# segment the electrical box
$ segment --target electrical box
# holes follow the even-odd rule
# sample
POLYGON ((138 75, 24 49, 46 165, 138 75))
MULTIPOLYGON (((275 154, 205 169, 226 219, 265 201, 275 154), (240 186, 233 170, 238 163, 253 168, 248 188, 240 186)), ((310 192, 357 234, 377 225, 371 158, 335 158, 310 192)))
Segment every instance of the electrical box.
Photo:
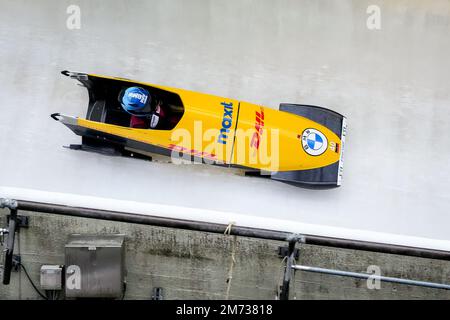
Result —
POLYGON ((68 242, 65 246, 65 255, 66 273, 65 292, 67 298, 120 298, 123 293, 125 280, 124 245, 125 236, 122 234, 100 235, 88 235, 74 234, 69 236, 68 242))
POLYGON ((59 265, 42 265, 40 271, 40 283, 41 289, 46 290, 62 290, 63 272, 63 267, 59 265))

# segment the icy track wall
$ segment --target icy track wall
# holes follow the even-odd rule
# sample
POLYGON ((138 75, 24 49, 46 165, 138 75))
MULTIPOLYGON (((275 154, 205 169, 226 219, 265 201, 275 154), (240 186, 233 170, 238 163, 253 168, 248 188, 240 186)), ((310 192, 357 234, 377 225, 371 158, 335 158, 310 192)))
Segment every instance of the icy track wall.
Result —
POLYGON ((446 1, 135 1, 2 1, 0 15, 0 58, 2 62, 0 77, 0 165, 1 171, 0 196, 118 210, 223 223, 234 221, 239 225, 450 250, 450 162, 449 113, 450 91, 450 2, 446 1), (58 73, 64 69, 123 77, 224 96, 277 108, 280 102, 324 105, 347 116, 349 127, 346 146, 343 185, 339 189, 321 191, 305 190, 273 181, 241 176, 230 170, 199 165, 175 165, 104 156, 64 149, 63 145, 78 143, 81 139, 48 116, 55 112, 84 117, 87 104, 87 91, 58 73))

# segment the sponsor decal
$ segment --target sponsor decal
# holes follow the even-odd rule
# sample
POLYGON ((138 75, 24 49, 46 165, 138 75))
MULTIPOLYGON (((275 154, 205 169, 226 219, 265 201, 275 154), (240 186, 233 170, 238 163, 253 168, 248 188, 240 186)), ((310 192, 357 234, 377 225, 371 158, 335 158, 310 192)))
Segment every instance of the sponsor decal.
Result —
POLYGON ((324 134, 318 130, 312 128, 308 128, 303 131, 301 138, 303 149, 306 153, 313 156, 317 156, 323 154, 326 150, 328 146, 328 141, 324 134))
POLYGON ((260 140, 264 130, 264 110, 261 106, 260 108, 260 112, 256 111, 255 114, 255 130, 256 130, 253 134, 251 141, 250 146, 256 148, 254 149, 259 149, 260 140))
POLYGON ((222 127, 220 130, 220 134, 217 141, 218 143, 225 144, 227 143, 228 134, 232 125, 233 105, 233 103, 231 103, 221 102, 221 104, 224 108, 224 113, 222 121, 222 127))

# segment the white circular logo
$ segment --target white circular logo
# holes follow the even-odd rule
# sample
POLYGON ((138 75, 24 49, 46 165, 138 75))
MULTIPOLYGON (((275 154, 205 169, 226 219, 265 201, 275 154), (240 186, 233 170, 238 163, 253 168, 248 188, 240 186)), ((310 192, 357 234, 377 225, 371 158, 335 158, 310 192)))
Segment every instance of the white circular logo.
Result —
POLYGON ((307 153, 313 156, 317 156, 323 154, 327 148, 328 144, 327 139, 324 134, 315 129, 309 128, 303 131, 301 139, 303 148, 307 153))

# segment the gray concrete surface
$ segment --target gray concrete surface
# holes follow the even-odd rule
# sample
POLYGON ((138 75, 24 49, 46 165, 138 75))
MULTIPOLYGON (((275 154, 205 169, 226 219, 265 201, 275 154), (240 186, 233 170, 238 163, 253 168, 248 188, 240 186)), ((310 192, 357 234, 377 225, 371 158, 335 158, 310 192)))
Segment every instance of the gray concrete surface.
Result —
MULTIPOLYGON (((150 299, 153 287, 163 287, 165 299, 224 299, 226 290, 226 281, 230 259, 232 241, 229 236, 164 228, 36 213, 24 212, 30 219, 30 227, 21 231, 18 237, 23 263, 29 271, 35 283, 39 284, 39 269, 42 264, 64 264, 64 245, 70 233, 124 233, 126 237, 127 292, 124 299, 150 299)), ((382 275, 445 283, 450 277, 450 262, 349 250, 343 250, 304 245, 301 249, 299 264, 359 272, 366 272, 369 265, 379 265, 382 275)), ((277 255, 278 246, 285 246, 287 243, 246 238, 238 238, 235 265, 229 299, 274 299, 281 280, 283 269, 282 261, 277 255)), ((381 283, 381 289, 368 290, 365 280, 296 272, 289 299, 450 299, 450 291, 448 291, 385 283, 381 283)), ((39 298, 23 273, 12 273, 10 286, 0 285, 0 299, 35 299, 39 298)), ((3 209, 0 213, 0 225, 4 225, 6 213, 3 209)), ((17 245, 15 252, 20 252, 17 245)))

